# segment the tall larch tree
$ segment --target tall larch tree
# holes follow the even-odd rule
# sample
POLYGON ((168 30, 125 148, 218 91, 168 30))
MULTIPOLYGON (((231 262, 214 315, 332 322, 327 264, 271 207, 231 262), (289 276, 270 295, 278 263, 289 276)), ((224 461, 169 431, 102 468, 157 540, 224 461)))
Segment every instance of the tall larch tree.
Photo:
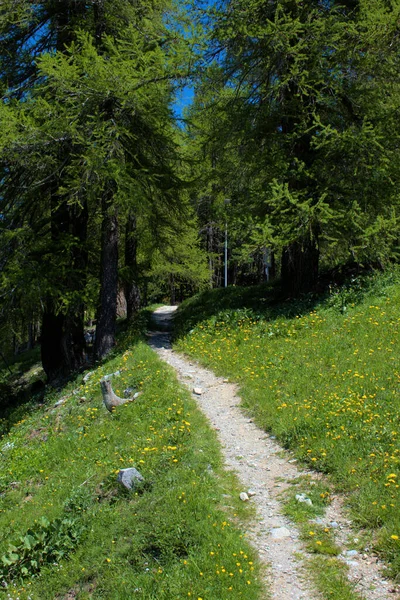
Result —
POLYGON ((29 285, 26 273, 37 267, 37 286, 42 307, 42 363, 50 381, 57 382, 82 365, 85 359, 84 324, 88 269, 98 268, 99 292, 95 356, 99 359, 106 355, 114 344, 118 274, 119 217, 132 224, 136 201, 165 204, 171 210, 176 210, 177 202, 172 114, 170 109, 173 79, 179 77, 182 63, 177 34, 163 23, 168 2, 105 2, 66 2, 20 3, 18 15, 5 11, 2 21, 2 52, 6 68, 3 73, 4 111, 15 118, 15 132, 3 143, 2 166, 2 213, 8 216, 4 229, 25 228, 40 237, 27 251, 24 285, 29 285), (88 262, 95 248, 100 248, 100 261, 88 262), (93 238, 93 229, 100 233, 93 238))

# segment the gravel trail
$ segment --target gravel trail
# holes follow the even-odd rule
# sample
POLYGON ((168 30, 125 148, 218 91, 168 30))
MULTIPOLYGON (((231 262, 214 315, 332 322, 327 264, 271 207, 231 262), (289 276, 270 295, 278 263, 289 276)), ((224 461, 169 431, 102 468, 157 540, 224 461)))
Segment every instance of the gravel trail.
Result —
MULTIPOLYGON (((307 556, 296 528, 291 521, 282 515, 279 496, 290 485, 289 481, 303 475, 320 477, 310 471, 300 470, 288 454, 284 454, 273 438, 260 429, 241 411, 237 386, 190 361, 171 349, 169 330, 175 308, 166 306, 156 310, 152 318, 161 331, 149 332, 149 343, 162 359, 176 370, 179 380, 189 387, 201 408, 218 434, 227 467, 235 471, 243 487, 243 492, 249 492, 250 500, 256 507, 256 518, 246 535, 256 548, 261 561, 265 566, 265 579, 273 600, 317 600, 321 598, 304 569, 298 556, 307 556)), ((356 590, 364 600, 395 600, 400 598, 398 591, 393 584, 382 576, 383 565, 370 553, 361 554, 344 548, 342 558, 349 568, 349 580, 353 582, 356 590)), ((355 536, 351 532, 349 519, 342 507, 341 499, 335 497, 324 518, 327 526, 334 522, 339 546, 355 536)))

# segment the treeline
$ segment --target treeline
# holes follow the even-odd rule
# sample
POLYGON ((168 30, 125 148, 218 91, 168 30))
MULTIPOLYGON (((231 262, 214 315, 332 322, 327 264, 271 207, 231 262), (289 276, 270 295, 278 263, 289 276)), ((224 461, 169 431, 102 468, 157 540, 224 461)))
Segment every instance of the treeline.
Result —
POLYGON ((197 1, 190 7, 164 0, 27 1, 5 0, 0 13, 0 120, 0 311, 1 351, 7 351, 13 336, 22 340, 40 335, 43 366, 50 381, 58 382, 87 361, 84 331, 86 319, 96 318, 94 357, 101 360, 114 345, 118 295, 126 298, 128 319, 133 317, 143 302, 169 295, 172 302, 205 287, 224 283, 224 244, 228 242, 228 283, 249 284, 265 280, 267 274, 280 277, 284 292, 291 296, 312 290, 321 270, 350 263, 385 267, 398 259, 399 221, 399 19, 400 5, 391 0, 225 0, 207 8, 197 1), (186 85, 194 86, 194 100, 180 121, 174 117, 175 92, 186 85))
POLYGON ((291 297, 314 288, 321 270, 349 263, 384 268, 399 257, 399 86, 400 4, 393 0, 233 0, 221 2, 199 18, 207 25, 209 38, 202 74, 197 83, 194 105, 189 114, 188 143, 192 157, 197 159, 198 188, 191 194, 198 211, 205 246, 210 256, 221 251, 224 235, 224 222, 227 218, 232 282, 261 281, 266 266, 280 276, 284 292, 291 297))
POLYGON ((184 23, 168 1, 122 0, 10 1, 3 3, 0 26, 1 85, 0 183, 1 247, 1 336, 5 345, 13 332, 22 338, 30 324, 40 322, 40 338, 43 367, 50 381, 56 382, 83 366, 87 359, 84 333, 85 319, 96 316, 94 359, 102 359, 114 345, 118 294, 125 293, 128 319, 137 311, 153 270, 156 279, 161 268, 165 279, 177 278, 185 270, 185 279, 195 287, 202 274, 195 262, 202 262, 192 215, 184 193, 184 174, 180 154, 179 133, 172 111, 174 89, 186 77, 190 44, 185 38, 184 23), (182 258, 182 243, 188 249, 182 258), (169 257, 177 257, 177 266, 169 257))

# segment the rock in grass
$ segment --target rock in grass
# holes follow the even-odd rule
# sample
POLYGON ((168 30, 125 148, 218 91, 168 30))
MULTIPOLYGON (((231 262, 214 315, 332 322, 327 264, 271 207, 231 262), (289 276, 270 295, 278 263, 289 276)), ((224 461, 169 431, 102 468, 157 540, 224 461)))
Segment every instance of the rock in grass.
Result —
POLYGON ((129 490, 133 490, 140 484, 144 481, 143 477, 137 469, 133 468, 127 468, 125 469, 121 469, 118 474, 117 479, 119 483, 120 483, 129 490))
POLYGON ((121 398, 116 395, 113 390, 110 380, 109 381, 110 376, 106 375, 100 381, 101 391, 102 389, 103 402, 106 408, 111 412, 118 406, 130 402, 136 398, 140 393, 135 394, 134 398, 121 398))
POLYGON ((132 396, 136 392, 136 388, 132 387, 129 387, 124 390, 124 395, 125 397, 132 396))
POLYGON ((83 382, 86 383, 95 372, 93 371, 91 371, 87 373, 86 374, 83 378, 83 382))
POLYGON ((241 492, 239 496, 242 501, 245 502, 249 500, 249 497, 247 493, 245 492, 241 492))
POLYGON ((295 496, 296 500, 300 503, 303 503, 309 506, 312 506, 312 501, 304 494, 298 494, 295 496))
POLYGON ((67 398, 67 396, 65 396, 63 397, 54 404, 54 408, 56 408, 60 406, 65 403, 65 402, 67 398))

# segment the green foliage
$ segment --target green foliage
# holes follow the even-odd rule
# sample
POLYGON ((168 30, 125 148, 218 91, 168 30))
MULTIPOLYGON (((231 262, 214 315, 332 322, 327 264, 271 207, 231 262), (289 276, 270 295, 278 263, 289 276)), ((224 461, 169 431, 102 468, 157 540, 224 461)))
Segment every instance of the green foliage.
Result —
MULTIPOLYGON (((13 334, 24 340, 28 323, 39 323, 43 314, 51 314, 62 323, 61 337, 74 339, 74 344, 57 342, 54 347, 69 347, 79 360, 64 356, 65 372, 81 365, 84 348, 78 348, 79 328, 82 343, 84 309, 94 311, 98 304, 100 270, 101 226, 104 215, 101 199, 112 190, 108 208, 117 213, 122 229, 131 213, 138 215, 139 252, 144 258, 138 265, 141 270, 138 284, 144 285, 152 254, 171 233, 172 223, 186 218, 181 201, 181 183, 178 173, 177 135, 170 106, 174 87, 186 71, 184 64, 188 46, 179 27, 179 15, 167 0, 149 3, 121 1, 97 4, 38 2, 29 13, 30 3, 18 3, 27 20, 17 18, 9 5, 0 16, 2 39, 0 54, 4 60, 4 72, 0 75, 8 89, 1 104, 1 118, 6 124, 0 137, 1 201, 0 247, 2 251, 0 286, 0 328, 7 349, 13 334), (148 230, 153 239, 148 243, 148 230)), ((190 270, 188 265, 196 257, 200 266, 202 260, 192 245, 186 256, 182 249, 180 262, 186 263, 182 280, 190 270)), ((121 272, 130 268, 121 261, 121 272)))
MULTIPOLYGON (((399 203, 398 189, 399 165, 397 156, 398 132, 396 121, 399 98, 395 77, 398 66, 397 9, 382 1, 357 3, 357 11, 352 3, 332 2, 324 4, 257 0, 246 2, 222 2, 208 11, 208 18, 204 19, 211 49, 208 66, 200 75, 188 128, 192 160, 198 161, 196 173, 198 185, 193 195, 204 230, 210 231, 211 223, 223 231, 223 220, 217 211, 222 198, 230 198, 229 225, 232 250, 230 255, 231 265, 248 264, 263 248, 272 248, 279 258, 281 252, 297 242, 300 255, 310 242, 319 253, 322 266, 329 268, 352 260, 359 263, 378 264, 384 268, 398 257, 399 203)), ((306 282, 308 266, 305 262, 301 279, 306 282)), ((204 241, 206 246, 211 243, 209 234, 204 241)), ((212 251, 222 253, 221 245, 212 251)))
POLYGON ((0 557, 0 576, 3 582, 15 582, 38 573, 45 564, 57 563, 68 556, 80 541, 83 531, 83 527, 76 518, 59 518, 50 522, 43 517, 13 544, 9 544, 5 554, 0 557))

